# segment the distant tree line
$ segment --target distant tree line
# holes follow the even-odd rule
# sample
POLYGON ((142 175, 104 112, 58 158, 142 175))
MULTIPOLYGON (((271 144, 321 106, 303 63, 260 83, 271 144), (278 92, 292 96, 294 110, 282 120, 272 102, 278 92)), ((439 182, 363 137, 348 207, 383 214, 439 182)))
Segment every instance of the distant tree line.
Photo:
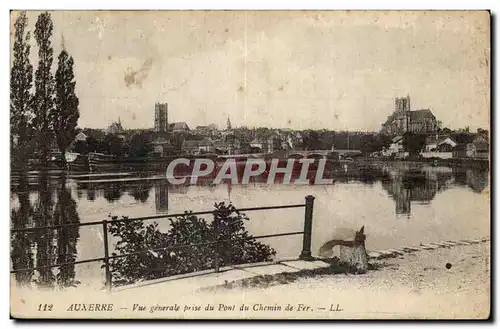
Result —
MULTIPOLYGON (((281 138, 284 143, 289 136, 296 136, 293 145, 295 149, 312 150, 358 150, 365 154, 379 152, 391 145, 393 136, 372 132, 354 132, 322 130, 309 130, 283 131, 266 128, 257 128, 251 129, 244 127, 232 129, 230 134, 220 138, 227 142, 238 139, 241 146, 240 152, 251 153, 250 143, 255 139, 265 141, 271 137, 281 138)), ((140 129, 130 129, 118 134, 106 134, 103 130, 88 128, 82 130, 87 136, 87 142, 79 141, 72 145, 72 151, 84 154, 91 152, 111 154, 119 157, 124 156, 145 157, 150 155, 153 150, 153 143, 155 139, 155 133, 150 130, 140 129)), ((426 139, 430 134, 406 133, 402 136, 405 150, 412 154, 419 154, 425 147, 426 139)), ((173 133, 168 137, 172 154, 181 154, 183 141, 201 140, 208 137, 190 132, 173 133)), ((445 127, 436 133, 441 134, 449 134, 458 140, 464 139, 461 135, 468 136, 472 134, 464 130, 453 131, 445 127)), ((487 135, 489 131, 482 129, 478 129, 478 133, 487 135)))
POLYGON ((82 154, 87 154, 91 152, 108 154, 117 156, 118 157, 128 156, 139 157, 147 157, 153 150, 153 146, 152 142, 153 138, 152 134, 148 132, 137 132, 128 137, 120 135, 112 134, 97 133, 93 130, 89 131, 85 129, 81 131, 87 135, 86 141, 81 140, 77 141, 71 146, 71 151, 82 154))
MULTIPOLYGON (((120 134, 107 134, 102 130, 86 128, 82 130, 87 136, 87 142, 78 141, 71 147, 74 152, 85 154, 92 152, 111 154, 117 156, 134 156, 139 157, 149 155, 153 150, 154 133, 146 130, 128 130, 120 134)), ((390 145, 392 137, 381 134, 370 132, 340 132, 325 130, 304 130, 292 132, 300 134, 300 139, 293 144, 295 149, 319 150, 346 149, 359 150, 365 153, 377 152, 390 145)), ((272 136, 276 136, 276 131, 269 128, 258 128, 254 129, 242 128, 234 128, 232 133, 221 138, 226 141, 238 139, 243 150, 250 149, 250 142, 255 139, 264 141, 272 136)), ((180 154, 184 140, 201 140, 207 137, 187 132, 183 133, 176 133, 169 136, 170 145, 174 153, 180 154)), ((284 142, 288 135, 284 134, 284 142)))
POLYGON ((56 144, 64 157, 66 150, 76 135, 76 128, 79 117, 79 100, 75 93, 74 61, 63 45, 59 55, 55 77, 52 73, 53 59, 53 49, 51 43, 51 39, 53 32, 53 24, 50 13, 44 12, 39 15, 35 26, 34 35, 38 49, 38 64, 33 78, 33 67, 30 61, 30 42, 31 34, 28 30, 28 19, 25 11, 19 13, 14 24, 13 59, 10 75, 10 100, 11 156, 14 166, 23 168, 26 164, 30 155, 35 154, 42 164, 46 165, 49 160, 51 145, 56 144))

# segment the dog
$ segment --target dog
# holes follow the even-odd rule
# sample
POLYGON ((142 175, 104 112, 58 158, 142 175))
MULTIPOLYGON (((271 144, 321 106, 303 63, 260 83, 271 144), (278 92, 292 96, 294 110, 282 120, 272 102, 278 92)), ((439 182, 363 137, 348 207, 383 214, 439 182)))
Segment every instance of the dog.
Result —
POLYGON ((333 234, 330 240, 322 245, 319 250, 319 256, 322 258, 332 258, 334 253, 333 248, 336 246, 345 246, 354 248, 354 247, 358 246, 364 249, 364 244, 366 239, 366 235, 364 233, 364 225, 359 231, 353 230, 355 229, 341 228, 335 229, 333 234))

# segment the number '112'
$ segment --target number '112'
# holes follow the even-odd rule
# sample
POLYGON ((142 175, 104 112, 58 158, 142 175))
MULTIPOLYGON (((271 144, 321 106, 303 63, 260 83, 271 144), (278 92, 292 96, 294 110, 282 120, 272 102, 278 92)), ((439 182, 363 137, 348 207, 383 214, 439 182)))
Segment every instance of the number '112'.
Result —
POLYGON ((54 304, 39 304, 38 309, 38 311, 52 311, 53 305, 54 304))

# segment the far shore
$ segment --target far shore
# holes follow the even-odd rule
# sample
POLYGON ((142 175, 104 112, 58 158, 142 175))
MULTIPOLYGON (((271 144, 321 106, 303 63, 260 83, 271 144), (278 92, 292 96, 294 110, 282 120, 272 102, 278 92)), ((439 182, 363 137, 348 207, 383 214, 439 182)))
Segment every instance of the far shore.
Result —
MULTIPOLYGON (((488 169, 490 165, 489 159, 475 158, 454 158, 448 159, 426 158, 413 158, 405 159, 374 157, 370 157, 359 155, 353 158, 337 160, 327 158, 329 162, 335 163, 352 167, 351 169, 356 169, 361 166, 372 165, 402 165, 407 167, 427 165, 457 168, 469 168, 488 169)), ((86 170, 76 170, 66 169, 60 164, 50 164, 48 168, 37 166, 31 166, 22 171, 33 172, 41 172, 45 171, 55 173, 59 172, 86 173, 120 172, 143 171, 162 171, 161 168, 165 169, 167 164, 175 158, 182 158, 195 159, 197 156, 189 155, 178 155, 180 156, 160 158, 156 157, 148 158, 119 158, 101 165, 96 168, 92 171, 87 168, 86 170)), ((219 158, 206 155, 199 156, 211 158, 215 161, 226 159, 231 157, 240 158, 250 157, 272 159, 273 153, 267 154, 250 154, 244 155, 224 156, 219 158)), ((15 174, 21 172, 21 170, 11 165, 11 174, 15 174)))

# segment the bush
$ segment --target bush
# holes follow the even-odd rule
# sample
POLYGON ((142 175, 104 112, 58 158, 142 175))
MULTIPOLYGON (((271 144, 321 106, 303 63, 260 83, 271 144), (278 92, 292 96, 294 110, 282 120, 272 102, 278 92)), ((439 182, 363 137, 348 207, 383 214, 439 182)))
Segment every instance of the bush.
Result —
MULTIPOLYGON (((187 212, 182 217, 170 218, 171 229, 165 233, 160 232, 156 222, 145 226, 143 221, 131 221, 111 222, 109 230, 112 235, 118 238, 113 255, 121 254, 138 253, 130 256, 110 259, 110 265, 114 285, 123 285, 145 280, 149 280, 179 274, 210 269, 214 268, 217 260, 219 267, 230 265, 266 261, 270 261, 276 253, 274 249, 267 245, 260 243, 245 230, 244 221, 250 220, 245 214, 241 213, 231 204, 226 205, 222 203, 215 203, 214 218, 211 222, 187 212), (211 243, 218 240, 218 244, 211 243), (187 246, 181 248, 173 246, 187 246), (235 241, 226 241, 239 239, 235 241)), ((118 220, 117 216, 110 216, 112 220, 118 220)))

